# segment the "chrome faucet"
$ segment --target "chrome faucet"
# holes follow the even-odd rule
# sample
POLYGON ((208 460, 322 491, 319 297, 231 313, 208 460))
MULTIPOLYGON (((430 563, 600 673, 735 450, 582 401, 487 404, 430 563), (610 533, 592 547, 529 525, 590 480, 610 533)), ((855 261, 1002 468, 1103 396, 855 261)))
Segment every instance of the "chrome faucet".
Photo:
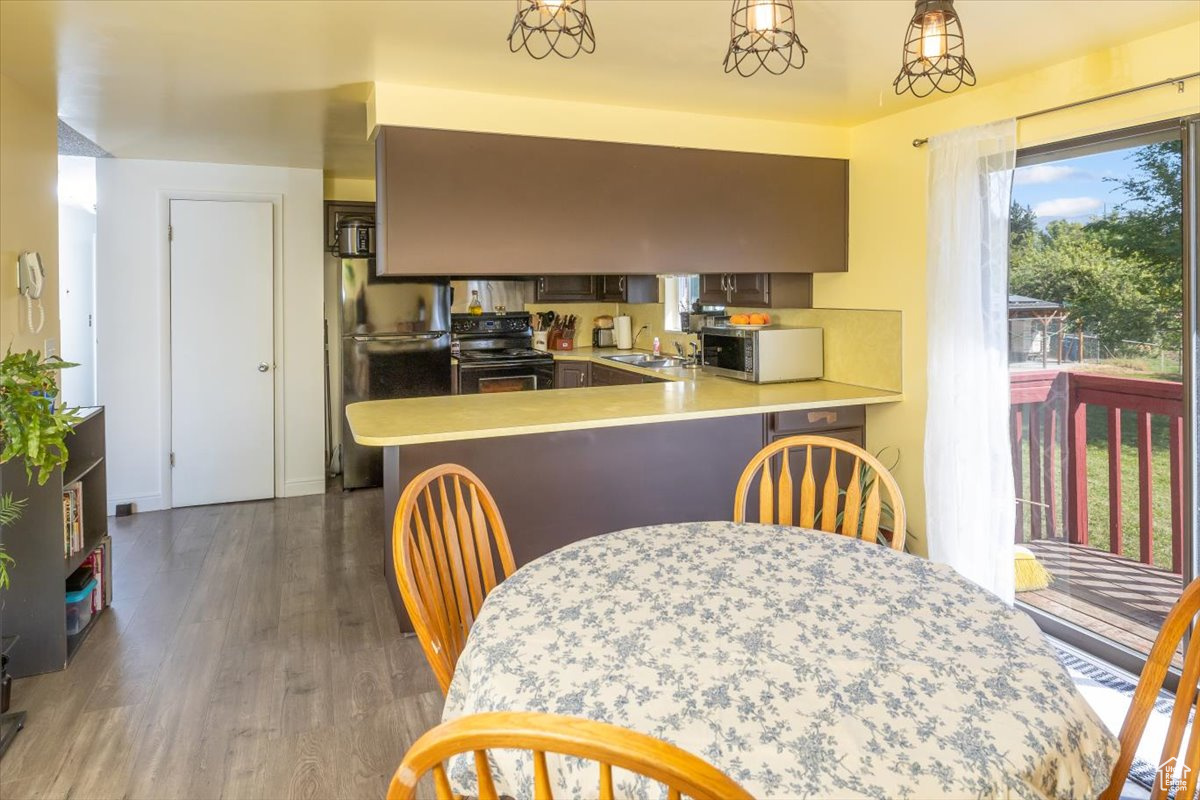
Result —
POLYGON ((683 366, 687 368, 697 368, 700 366, 699 361, 699 345, 693 341, 688 342, 690 352, 690 356, 685 350, 684 346, 676 340, 674 346, 678 355, 683 360, 683 366))

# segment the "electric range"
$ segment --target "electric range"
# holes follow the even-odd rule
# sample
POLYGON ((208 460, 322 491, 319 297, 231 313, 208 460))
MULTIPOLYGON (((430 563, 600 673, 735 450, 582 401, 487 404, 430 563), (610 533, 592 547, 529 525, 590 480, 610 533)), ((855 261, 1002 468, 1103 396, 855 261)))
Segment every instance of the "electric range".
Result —
POLYGON ((479 315, 451 314, 452 351, 458 360, 459 394, 486 393, 546 389, 554 388, 554 362, 552 354, 532 349, 532 316, 526 312, 504 314, 488 313, 479 315))

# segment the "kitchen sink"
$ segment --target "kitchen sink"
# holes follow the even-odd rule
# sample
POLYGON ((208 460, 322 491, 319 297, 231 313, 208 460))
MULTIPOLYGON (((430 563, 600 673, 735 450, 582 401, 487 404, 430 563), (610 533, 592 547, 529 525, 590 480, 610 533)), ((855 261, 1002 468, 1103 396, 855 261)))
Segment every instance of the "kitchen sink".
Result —
POLYGON ((679 367, 684 362, 678 358, 667 356, 655 356, 651 354, 636 353, 630 354, 603 356, 603 358, 620 363, 647 368, 679 367))

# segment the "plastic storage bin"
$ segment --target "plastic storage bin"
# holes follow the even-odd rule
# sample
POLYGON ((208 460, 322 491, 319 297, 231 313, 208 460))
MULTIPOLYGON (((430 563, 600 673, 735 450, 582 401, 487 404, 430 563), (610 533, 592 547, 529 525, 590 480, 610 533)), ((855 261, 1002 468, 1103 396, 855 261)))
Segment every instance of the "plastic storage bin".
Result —
POLYGON ((80 590, 66 594, 66 634, 70 636, 78 634, 89 624, 92 614, 92 595, 97 586, 97 581, 93 578, 80 590))

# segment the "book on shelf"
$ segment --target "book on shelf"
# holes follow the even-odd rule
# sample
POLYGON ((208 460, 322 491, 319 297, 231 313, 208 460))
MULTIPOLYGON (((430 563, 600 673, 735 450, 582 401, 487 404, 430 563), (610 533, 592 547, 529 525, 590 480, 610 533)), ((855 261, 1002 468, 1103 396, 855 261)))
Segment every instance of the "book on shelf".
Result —
POLYGON ((91 572, 97 583, 96 588, 92 594, 92 612, 96 613, 107 607, 111 601, 110 578, 111 574, 108 555, 111 540, 106 536, 97 547, 90 553, 81 566, 90 568, 91 572))
POLYGON ((82 496, 83 488, 81 483, 77 481, 64 488, 63 495, 64 543, 64 557, 68 557, 80 551, 84 546, 83 521, 83 500, 82 496))

